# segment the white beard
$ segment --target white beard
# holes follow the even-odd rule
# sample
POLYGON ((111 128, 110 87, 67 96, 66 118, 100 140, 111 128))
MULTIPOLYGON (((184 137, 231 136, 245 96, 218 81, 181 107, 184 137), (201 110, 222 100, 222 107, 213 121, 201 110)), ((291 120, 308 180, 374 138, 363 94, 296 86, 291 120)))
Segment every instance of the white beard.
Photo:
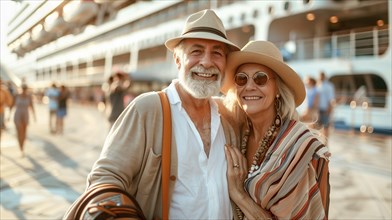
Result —
POLYGON ((204 99, 209 98, 212 96, 217 95, 219 94, 221 85, 222 79, 221 75, 218 69, 216 68, 205 69, 204 67, 200 66, 196 66, 191 69, 188 73, 184 73, 180 74, 179 78, 179 82, 187 92, 191 94, 194 97, 198 99, 204 99), (206 80, 196 80, 192 78, 192 72, 196 72, 216 74, 218 76, 216 81, 206 80))

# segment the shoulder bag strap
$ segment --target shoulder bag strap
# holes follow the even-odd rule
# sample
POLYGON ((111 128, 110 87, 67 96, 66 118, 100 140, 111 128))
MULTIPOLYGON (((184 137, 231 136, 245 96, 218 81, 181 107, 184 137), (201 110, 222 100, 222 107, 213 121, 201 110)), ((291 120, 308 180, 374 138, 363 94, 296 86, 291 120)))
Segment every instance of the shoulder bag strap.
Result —
POLYGON ((166 93, 160 90, 159 94, 162 106, 163 118, 163 126, 162 149, 162 219, 168 219, 169 215, 169 186, 170 166, 171 146, 172 126, 170 106, 166 93))

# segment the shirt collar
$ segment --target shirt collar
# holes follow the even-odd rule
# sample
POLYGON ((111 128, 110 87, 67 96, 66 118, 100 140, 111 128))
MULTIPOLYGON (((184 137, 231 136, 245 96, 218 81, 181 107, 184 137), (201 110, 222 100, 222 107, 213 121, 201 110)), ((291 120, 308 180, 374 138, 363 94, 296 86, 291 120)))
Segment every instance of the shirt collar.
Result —
POLYGON ((179 107, 179 111, 182 107, 182 103, 178 93, 175 86, 178 82, 178 80, 173 80, 169 86, 165 89, 164 90, 166 93, 168 97, 169 101, 172 106, 177 106, 178 109, 179 107))

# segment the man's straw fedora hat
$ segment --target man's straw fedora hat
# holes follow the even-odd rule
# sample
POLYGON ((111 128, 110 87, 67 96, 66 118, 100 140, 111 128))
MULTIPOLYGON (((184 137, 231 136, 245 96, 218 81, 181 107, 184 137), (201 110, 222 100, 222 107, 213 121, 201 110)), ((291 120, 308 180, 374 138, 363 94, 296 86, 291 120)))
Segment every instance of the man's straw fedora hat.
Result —
POLYGON ((292 91, 295 99, 296 106, 298 106, 302 103, 304 99, 306 94, 304 85, 301 79, 297 73, 284 62, 281 54, 279 50, 273 43, 266 41, 250 41, 239 51, 232 52, 228 55, 225 79, 221 90, 225 95, 231 87, 235 86, 234 81, 234 75, 239 66, 246 63, 252 63, 261 64, 268 67, 273 70, 292 91))
POLYGON ((179 44, 181 40, 189 38, 197 38, 204 39, 213 40, 225 43, 229 46, 230 51, 237 51, 241 49, 233 43, 228 40, 225 29, 222 22, 218 16, 217 16, 213 10, 207 9, 190 15, 187 19, 181 35, 179 37, 171 38, 165 42, 166 47, 171 51, 179 44))

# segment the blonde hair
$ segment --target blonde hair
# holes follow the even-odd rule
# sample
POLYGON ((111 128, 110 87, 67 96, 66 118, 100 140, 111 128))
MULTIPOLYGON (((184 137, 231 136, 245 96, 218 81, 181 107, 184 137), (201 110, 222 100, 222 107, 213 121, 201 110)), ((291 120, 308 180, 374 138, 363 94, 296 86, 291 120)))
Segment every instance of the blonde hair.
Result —
POLYGON ((293 93, 289 87, 278 77, 277 76, 276 81, 276 82, 278 90, 281 100, 282 104, 280 114, 283 120, 290 120, 294 119, 295 120, 299 120, 299 116, 297 111, 296 110, 295 99, 293 93))

